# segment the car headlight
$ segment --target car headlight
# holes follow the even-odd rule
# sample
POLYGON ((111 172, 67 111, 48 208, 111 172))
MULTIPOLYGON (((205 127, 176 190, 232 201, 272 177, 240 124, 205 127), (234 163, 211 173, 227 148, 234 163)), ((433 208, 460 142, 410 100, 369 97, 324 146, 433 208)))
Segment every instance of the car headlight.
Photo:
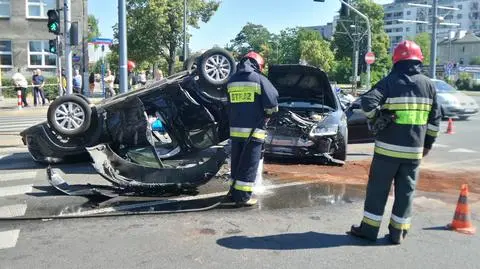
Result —
POLYGON ((450 100, 448 100, 445 102, 449 105, 454 106, 458 105, 458 101, 454 99, 450 100))
POLYGON ((327 125, 323 125, 317 126, 311 129, 310 136, 327 136, 336 135, 338 132, 338 124, 329 124, 327 125))

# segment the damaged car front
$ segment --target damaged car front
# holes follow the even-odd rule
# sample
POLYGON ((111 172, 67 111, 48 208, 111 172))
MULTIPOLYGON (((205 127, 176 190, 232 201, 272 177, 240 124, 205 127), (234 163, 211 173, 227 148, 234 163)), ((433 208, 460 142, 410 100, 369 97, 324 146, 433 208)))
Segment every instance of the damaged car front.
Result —
POLYGON ((325 72, 315 67, 302 65, 274 65, 270 67, 268 77, 279 93, 279 111, 269 120, 267 128, 267 138, 265 146, 265 155, 274 157, 317 158, 328 161, 343 164, 346 159, 346 153, 348 137, 347 119, 339 101, 332 88, 325 72))

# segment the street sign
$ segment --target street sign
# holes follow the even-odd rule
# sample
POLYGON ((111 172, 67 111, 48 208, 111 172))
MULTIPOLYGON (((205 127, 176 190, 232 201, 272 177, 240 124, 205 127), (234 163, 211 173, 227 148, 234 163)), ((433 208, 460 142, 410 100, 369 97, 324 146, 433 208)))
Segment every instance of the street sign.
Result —
POLYGON ((80 56, 73 56, 72 59, 73 62, 80 62, 81 58, 80 56))
POLYGON ((375 61, 375 54, 372 52, 368 52, 365 56, 365 62, 370 65, 374 63, 375 61))
POLYGON ((103 45, 101 44, 106 45, 104 44, 108 45, 111 45, 113 42, 113 40, 108 38, 104 38, 96 37, 97 38, 93 38, 90 43, 92 43, 98 45, 103 45))

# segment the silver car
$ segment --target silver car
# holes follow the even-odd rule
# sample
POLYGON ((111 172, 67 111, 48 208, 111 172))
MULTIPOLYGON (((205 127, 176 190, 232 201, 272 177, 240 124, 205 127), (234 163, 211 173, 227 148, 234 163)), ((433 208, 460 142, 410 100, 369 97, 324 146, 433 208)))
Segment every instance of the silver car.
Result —
POLYGON ((437 93, 437 99, 441 108, 442 118, 457 117, 462 120, 465 120, 469 117, 479 112, 479 107, 475 100, 471 97, 459 91, 454 87, 442 80, 432 79, 435 85, 437 93))

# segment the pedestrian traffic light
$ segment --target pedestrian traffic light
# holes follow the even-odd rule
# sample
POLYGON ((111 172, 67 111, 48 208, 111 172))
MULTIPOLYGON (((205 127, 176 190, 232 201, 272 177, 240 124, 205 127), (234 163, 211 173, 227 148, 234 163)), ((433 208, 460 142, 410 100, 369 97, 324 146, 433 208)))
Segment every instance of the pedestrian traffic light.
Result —
MULTIPOLYGON (((340 12, 340 16, 347 17, 350 15, 350 11, 349 7, 342 2, 340 12)), ((344 2, 349 3, 349 0, 344 0, 344 2)))
POLYGON ((59 35, 60 33, 60 21, 59 12, 56 10, 52 9, 47 11, 48 21, 47 25, 49 32, 56 34, 54 35, 59 35))
POLYGON ((49 52, 55 54, 57 53, 57 47, 56 40, 54 39, 50 40, 49 41, 49 52))

